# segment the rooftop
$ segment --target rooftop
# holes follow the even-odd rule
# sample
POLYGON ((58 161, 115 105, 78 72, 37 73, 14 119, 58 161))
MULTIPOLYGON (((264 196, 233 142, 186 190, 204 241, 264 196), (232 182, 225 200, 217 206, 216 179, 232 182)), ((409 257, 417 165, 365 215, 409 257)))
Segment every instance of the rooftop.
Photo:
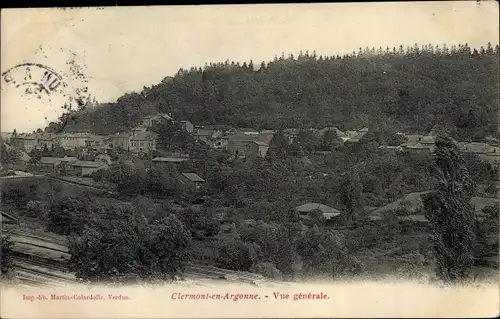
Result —
POLYGON ((187 157, 157 157, 152 160, 154 162, 169 162, 176 163, 183 162, 189 160, 189 158, 187 157))
POLYGON ((139 133, 134 136, 133 136, 131 140, 151 140, 155 138, 156 138, 156 134, 151 132, 146 132, 142 133, 139 133))
POLYGON ((326 205, 318 203, 314 203, 310 202, 312 203, 307 203, 296 207, 295 210, 298 212, 306 213, 318 210, 320 211, 324 214, 329 214, 340 215, 341 213, 340 211, 336 209, 326 205))
POLYGON ((258 145, 258 146, 262 146, 267 147, 269 146, 267 143, 259 141, 254 141, 251 143, 254 143, 258 145))
POLYGON ((63 158, 49 157, 42 157, 40 161, 41 164, 51 164, 56 165, 61 163, 62 159, 63 158))
POLYGON ((72 163, 73 166, 82 167, 87 167, 96 168, 101 167, 106 165, 106 164, 102 162, 84 161, 76 161, 72 163))
POLYGON ((195 173, 182 173, 183 176, 192 182, 204 182, 205 180, 195 173))

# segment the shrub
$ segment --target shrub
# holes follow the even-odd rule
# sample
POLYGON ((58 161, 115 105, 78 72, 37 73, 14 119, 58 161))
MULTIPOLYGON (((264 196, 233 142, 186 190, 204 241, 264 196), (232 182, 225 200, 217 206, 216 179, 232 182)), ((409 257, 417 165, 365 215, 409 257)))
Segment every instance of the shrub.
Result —
POLYGON ((93 218, 95 211, 90 206, 90 204, 87 199, 80 199, 68 197, 64 197, 53 201, 48 210, 47 230, 62 235, 81 234, 86 223, 93 218))
POLYGON ((250 248, 242 241, 238 239, 228 239, 220 242, 217 251, 216 262, 216 266, 219 267, 232 270, 236 270, 247 271, 251 268, 253 263, 250 248))
POLYGON ((8 236, 2 236, 1 239, 1 250, 0 255, 1 271, 1 275, 2 279, 6 277, 9 277, 13 268, 12 259, 12 246, 13 244, 8 236))
POLYGON ((98 219, 86 227, 81 236, 74 236, 70 238, 69 250, 71 254, 70 269, 76 272, 77 277, 95 282, 100 281, 123 281, 140 279, 147 280, 172 277, 180 271, 189 259, 187 249, 191 240, 189 234, 184 228, 182 224, 174 215, 170 215, 163 219, 161 223, 150 225, 133 211, 119 208, 110 208, 114 210, 106 218, 98 219))
POLYGON ((45 205, 38 201, 29 200, 26 206, 26 216, 31 217, 35 217, 42 218, 45 212, 45 205))

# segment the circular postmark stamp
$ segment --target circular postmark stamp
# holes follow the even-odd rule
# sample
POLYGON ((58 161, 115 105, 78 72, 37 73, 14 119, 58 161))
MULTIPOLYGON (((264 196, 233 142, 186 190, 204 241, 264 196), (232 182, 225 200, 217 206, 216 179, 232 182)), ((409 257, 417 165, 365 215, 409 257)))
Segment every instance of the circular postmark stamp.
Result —
MULTIPOLYGON (((60 49, 51 53, 61 53, 64 55, 49 54, 51 63, 39 62, 24 62, 13 66, 1 73, 1 90, 8 96, 5 100, 10 108, 14 108, 22 104, 32 118, 35 111, 44 114, 45 120, 58 118, 52 124, 58 123, 57 127, 61 130, 68 124, 74 113, 92 103, 92 98, 87 88, 88 79, 83 73, 83 67, 77 60, 77 55, 70 51, 70 56, 68 60, 67 50, 60 49), (58 67, 52 67, 48 65, 58 65, 58 67)), ((39 52, 48 60, 46 52, 40 47, 39 52)))
POLYGON ((61 75, 51 68, 42 64, 36 63, 24 63, 15 66, 5 71, 1 75, 5 85, 11 85, 17 89, 21 89, 24 95, 29 96, 33 96, 41 100, 45 96, 49 96, 54 93, 64 94, 64 89, 68 86, 61 75))

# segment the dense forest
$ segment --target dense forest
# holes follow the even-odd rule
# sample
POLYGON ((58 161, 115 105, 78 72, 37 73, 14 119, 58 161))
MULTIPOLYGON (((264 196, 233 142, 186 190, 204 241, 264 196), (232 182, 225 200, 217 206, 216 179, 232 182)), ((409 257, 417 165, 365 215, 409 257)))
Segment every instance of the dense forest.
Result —
MULTIPOLYGON (((104 134, 124 131, 137 124, 142 116, 160 111, 172 114, 174 118, 189 120, 196 124, 220 124, 272 129, 287 127, 303 128, 335 125, 345 129, 366 126, 376 130, 397 130, 415 133, 428 132, 435 123, 447 123, 453 125, 459 138, 469 140, 480 139, 488 135, 498 136, 499 68, 499 47, 490 43, 478 49, 472 49, 467 44, 455 46, 441 45, 416 45, 407 47, 366 48, 341 56, 319 56, 314 52, 301 52, 298 56, 288 55, 275 56, 273 61, 256 65, 251 61, 242 64, 235 62, 212 63, 186 70, 180 69, 174 77, 166 77, 160 84, 144 88, 142 92, 125 94, 114 103, 107 103, 83 109, 74 114, 64 127, 64 131, 91 131, 104 134)), ((52 123, 47 130, 52 130, 58 127, 52 123)))

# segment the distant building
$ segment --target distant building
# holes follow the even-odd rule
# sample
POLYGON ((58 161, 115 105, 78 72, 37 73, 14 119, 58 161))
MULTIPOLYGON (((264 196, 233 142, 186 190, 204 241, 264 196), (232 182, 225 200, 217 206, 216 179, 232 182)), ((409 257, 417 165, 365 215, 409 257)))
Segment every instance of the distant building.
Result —
POLYGON ((294 128, 287 128, 282 131, 284 136, 288 143, 289 144, 291 144, 297 139, 300 132, 300 129, 294 128))
POLYGON ((256 130, 252 128, 238 128, 237 131, 240 132, 245 135, 250 135, 255 136, 259 135, 259 131, 256 130))
POLYGON ((500 164, 500 147, 491 145, 486 143, 470 142, 464 142, 458 144, 462 153, 469 154, 473 154, 478 155, 480 159, 496 165, 500 164))
POLYGON ((239 133, 241 134, 233 135, 229 136, 228 141, 227 149, 229 152, 237 157, 245 157, 246 155, 247 148, 248 144, 257 140, 258 140, 258 136, 246 135, 239 133))
POLYGON ((196 189, 198 189, 202 186, 205 181, 205 180, 198 175, 194 173, 182 173, 180 176, 180 180, 184 183, 190 185, 196 189))
POLYGON ((214 141, 215 140, 223 135, 223 131, 219 129, 212 126, 205 126, 203 127, 199 127, 194 130, 194 135, 196 140, 201 141, 210 146, 214 141))
POLYGON ((109 136, 108 143, 109 146, 114 149, 120 148, 127 151, 130 150, 131 141, 132 135, 128 133, 117 133, 117 134, 109 136))
POLYGON ((190 133, 192 133, 194 130, 194 125, 190 122, 186 120, 181 120, 183 121, 179 121, 181 128, 190 133))
POLYGON ((150 115, 143 117, 142 121, 142 125, 145 127, 150 128, 158 124, 163 124, 169 121, 173 120, 171 116, 167 114, 163 113, 159 113, 155 115, 150 115))
POLYGON ((223 150, 227 149, 229 138, 226 136, 222 136, 214 138, 213 138, 210 145, 211 147, 212 148, 216 150, 223 150))
POLYGON ((33 135, 29 135, 25 134, 27 135, 18 135, 14 137, 11 137, 11 145, 15 145, 29 153, 34 149, 38 149, 38 139, 33 135))
POLYGON ((84 161, 76 161, 68 164, 69 166, 68 173, 69 175, 84 176, 89 176, 93 173, 100 170, 106 169, 109 167, 106 163, 102 162, 84 161))
POLYGON ((88 133, 65 133, 58 135, 59 143, 59 145, 63 148, 68 150, 72 150, 76 148, 82 148, 86 146, 86 142, 88 138, 89 139, 91 135, 88 133))
POLYGON ((112 163, 111 157, 108 155, 104 154, 100 154, 98 155, 97 155, 94 161, 97 162, 103 162, 109 165, 113 164, 112 163))
POLYGON ((156 150, 156 134, 151 132, 144 132, 146 133, 141 133, 136 135, 131 138, 130 143, 130 149, 132 152, 141 153, 148 153, 154 150, 156 150))
POLYGON ((40 149, 46 149, 51 150, 59 144, 59 140, 55 134, 47 133, 38 133, 34 135, 37 140, 38 138, 37 147, 40 149))
POLYGON ((369 129, 366 127, 363 128, 358 131, 358 134, 361 139, 367 132, 368 134, 369 129))
POLYGON ((341 216, 341 211, 326 205, 318 203, 307 203, 302 205, 295 207, 294 211, 297 213, 299 218, 303 220, 312 221, 316 219, 321 219, 330 220, 336 217, 341 216))
POLYGON ((416 153, 429 154, 433 154, 436 148, 435 141, 435 136, 425 135, 405 135, 406 142, 400 145, 401 148, 410 152, 416 153))
POLYGON ((321 129, 317 130, 321 137, 322 136, 328 131, 332 131, 340 138, 347 137, 345 133, 336 127, 334 126, 330 126, 332 127, 325 127, 321 129))
POLYGON ((42 157, 39 163, 35 163, 34 165, 35 165, 43 172, 53 174, 58 174, 60 173, 61 165, 61 158, 49 157, 42 157))
POLYGON ((165 163, 167 163, 178 164, 186 161, 189 160, 189 157, 183 157, 185 158, 179 157, 156 157, 152 159, 153 165, 161 165, 165 163))
POLYGON ((109 145, 109 138, 108 136, 98 135, 91 135, 86 141, 86 146, 87 150, 103 154, 109 153, 107 152, 113 148, 109 145))
POLYGON ((247 157, 251 156, 264 158, 268 152, 269 146, 268 144, 263 142, 257 141, 253 141, 247 144, 246 152, 247 157))

